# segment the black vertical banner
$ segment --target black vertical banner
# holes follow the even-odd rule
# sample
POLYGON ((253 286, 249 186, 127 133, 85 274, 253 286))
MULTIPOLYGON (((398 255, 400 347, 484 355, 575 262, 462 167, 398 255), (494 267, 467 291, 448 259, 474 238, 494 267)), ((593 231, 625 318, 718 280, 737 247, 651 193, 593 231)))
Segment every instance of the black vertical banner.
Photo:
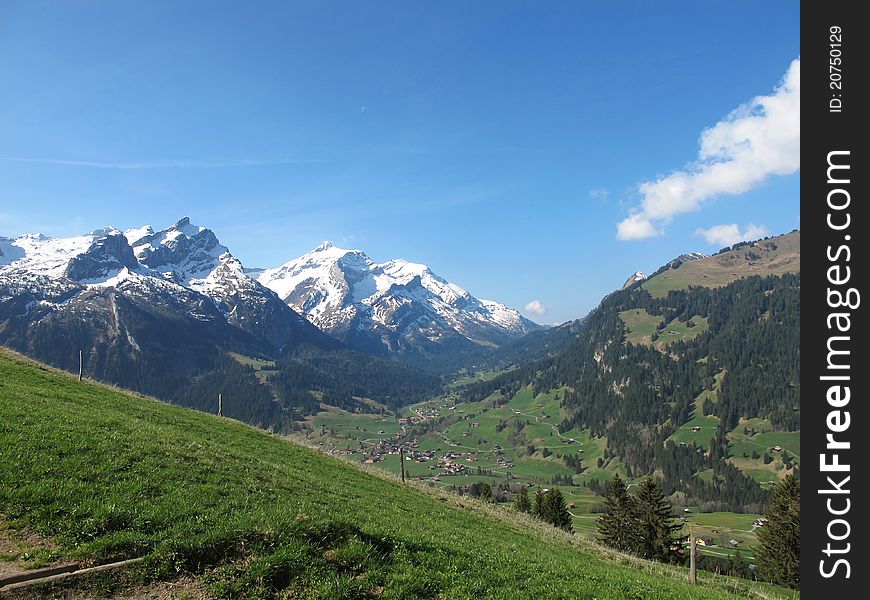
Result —
POLYGON ((866 235, 870 224, 867 215, 868 143, 866 79, 870 78, 870 62, 866 58, 870 27, 859 15, 863 2, 803 2, 801 13, 801 61, 802 65, 801 138, 802 317, 801 322, 801 593, 807 598, 867 598, 870 588, 866 515, 870 507, 867 490, 870 485, 870 416, 868 412, 870 369, 867 352, 861 352, 867 342, 866 274, 870 266, 866 235))

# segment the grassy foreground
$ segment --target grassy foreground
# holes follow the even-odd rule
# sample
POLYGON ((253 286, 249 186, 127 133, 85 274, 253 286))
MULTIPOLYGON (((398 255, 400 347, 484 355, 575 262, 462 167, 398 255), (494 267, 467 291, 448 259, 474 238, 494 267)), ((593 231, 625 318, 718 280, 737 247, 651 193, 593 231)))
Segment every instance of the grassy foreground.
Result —
POLYGON ((63 557, 105 562, 146 555, 134 573, 140 582, 197 574, 216 597, 404 598, 584 598, 643 599, 780 597, 776 588, 703 574, 697 588, 688 585, 686 571, 620 556, 515 515, 463 499, 404 486, 239 423, 191 411, 74 378, 0 349, 0 511, 11 525, 32 529, 58 542, 63 557))

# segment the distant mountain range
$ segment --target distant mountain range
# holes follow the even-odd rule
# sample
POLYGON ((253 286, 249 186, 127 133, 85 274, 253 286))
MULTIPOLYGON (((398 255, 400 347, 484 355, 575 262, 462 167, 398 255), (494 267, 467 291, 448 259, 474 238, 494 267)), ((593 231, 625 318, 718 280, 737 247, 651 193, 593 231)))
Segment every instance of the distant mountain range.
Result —
POLYGON ((209 229, 192 225, 187 217, 160 232, 148 227, 125 231, 109 228, 70 238, 51 238, 37 234, 0 239, 0 343, 67 370, 77 371, 81 352, 85 375, 200 409, 213 410, 219 393, 224 395, 224 414, 267 428, 285 430, 299 417, 318 411, 320 402, 355 410, 366 402, 387 408, 437 393, 441 383, 437 376, 357 352, 321 330, 286 304, 272 291, 249 276, 239 262, 209 229), (269 368, 255 373, 252 364, 269 368))
MULTIPOLYGON (((227 409, 248 422, 278 429, 325 403, 356 410, 379 410, 418 400, 441 389, 441 373, 525 363, 554 356, 572 343, 587 325, 584 319, 545 329, 500 303, 479 299, 420 264, 397 259, 378 264, 360 250, 344 250, 327 243, 274 269, 246 269, 212 231, 184 219, 158 232, 149 227, 124 231, 108 228, 69 238, 50 238, 36 233, 0 240, 0 343, 62 368, 77 371, 81 351, 86 375, 194 407, 211 409, 218 390, 228 390, 227 409)), ((799 236, 786 236, 738 246, 709 258, 698 254, 680 256, 649 277, 635 272, 626 287, 641 286, 655 296, 692 285, 722 286, 742 274, 789 272, 799 257, 799 236)))
POLYGON ((479 300, 459 286, 440 277, 425 265, 397 259, 378 264, 360 250, 345 250, 325 242, 312 251, 277 268, 257 272, 257 281, 272 290, 291 307, 319 327, 352 347, 382 356, 399 355, 412 362, 423 364, 447 353, 458 357, 486 349, 492 349, 541 328, 516 311, 491 300, 479 300))
POLYGON ((439 277, 426 266, 398 259, 379 264, 358 250, 343 250, 326 242, 310 252, 273 269, 246 269, 211 230, 191 224, 187 217, 170 227, 156 232, 149 226, 125 231, 109 228, 70 238, 49 238, 35 233, 14 239, 0 238, 0 281, 6 287, 5 306, 26 296, 25 309, 16 316, 45 316, 70 311, 111 289, 157 306, 169 300, 202 306, 181 312, 177 318, 241 330, 256 339, 258 350, 279 351, 305 341, 321 347, 341 346, 322 332, 352 348, 383 357, 398 358, 421 365, 437 364, 441 356, 449 355, 453 361, 487 351, 541 327, 495 301, 477 299, 462 288, 439 277))
MULTIPOLYGON (((101 298, 112 308, 113 329, 124 330, 115 310, 117 297, 122 297, 150 313, 160 313, 180 324, 214 329, 222 337, 242 337, 257 351, 276 351, 305 341, 328 349, 341 346, 285 305, 269 290, 246 275, 238 261, 210 230, 193 225, 185 218, 165 230, 154 232, 150 227, 124 232, 109 228, 70 238, 49 238, 35 233, 14 239, 0 238, 0 285, 3 292, 0 302, 0 315, 13 319, 5 324, 4 333, 11 327, 25 328, 74 314, 85 321, 94 317, 101 298)), ((122 341, 133 354, 137 351, 135 342, 122 335, 122 341)))

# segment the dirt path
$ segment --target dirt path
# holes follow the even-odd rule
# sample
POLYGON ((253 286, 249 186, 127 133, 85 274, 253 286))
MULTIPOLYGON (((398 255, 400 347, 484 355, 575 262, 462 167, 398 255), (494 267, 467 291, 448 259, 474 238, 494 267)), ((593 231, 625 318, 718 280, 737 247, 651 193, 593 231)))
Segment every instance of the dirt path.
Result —
MULTIPOLYGON (((56 544, 32 531, 12 529, 0 514, 0 578, 6 577, 39 568, 61 566, 73 563, 60 559, 60 551, 56 544)), ((210 598, 201 583, 193 578, 188 577, 170 582, 155 582, 147 586, 137 586, 120 591, 111 597, 132 600, 168 600, 178 598, 186 598, 190 600, 203 600, 210 598)), ((0 591, 0 596, 5 600, 30 600, 42 597, 39 592, 25 587, 15 590, 0 591)), ((66 591, 62 588, 53 591, 54 597, 70 600, 85 600, 93 597, 92 591, 71 589, 66 591)))
MULTIPOLYGON (((186 577, 170 582, 154 582, 146 586, 136 586, 118 591, 108 596, 117 600, 174 600, 182 598, 186 600, 207 600, 212 598, 201 583, 192 577, 186 577)), ((52 598, 67 600, 89 600, 95 597, 93 591, 85 589, 65 589, 61 587, 52 589, 52 598)), ((42 598, 41 591, 38 587, 34 588, 24 588, 2 592, 2 599, 7 600, 36 600, 42 598)))
POLYGON ((21 531, 12 529, 0 515, 0 577, 6 576, 44 566, 67 564, 62 561, 57 561, 59 551, 56 545, 32 531, 25 530, 21 531))

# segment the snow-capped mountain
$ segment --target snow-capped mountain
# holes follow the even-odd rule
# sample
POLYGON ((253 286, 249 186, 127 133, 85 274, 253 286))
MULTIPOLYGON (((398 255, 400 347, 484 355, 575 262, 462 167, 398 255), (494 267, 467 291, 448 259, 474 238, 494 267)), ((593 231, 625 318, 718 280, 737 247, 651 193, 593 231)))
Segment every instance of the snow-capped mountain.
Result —
POLYGON ((621 289, 625 289, 636 283, 643 281, 649 277, 645 273, 638 271, 628 277, 621 289))
POLYGON ((13 239, 0 238, 0 342, 61 366, 80 350, 101 355, 106 370, 120 367, 107 365, 125 354, 133 360, 160 361, 176 352, 186 356, 181 364, 196 364, 197 358, 185 354, 185 349, 210 345, 258 353, 274 353, 305 342, 324 348, 336 348, 341 346, 283 303, 275 294, 245 274, 240 262, 221 244, 210 230, 192 225, 186 217, 169 228, 155 232, 150 227, 122 232, 112 227, 69 238, 51 238, 33 233, 13 239))
POLYGON ((493 301, 478 299, 459 286, 439 277, 425 265, 397 259, 378 264, 361 251, 338 248, 327 241, 311 251, 276 268, 256 272, 258 281, 271 289, 292 308, 305 316, 314 324, 352 346, 386 354, 394 353, 429 358, 448 349, 483 347, 491 348, 540 328, 517 311, 493 301))
MULTIPOLYGON (((194 291, 211 299, 225 316, 229 324, 268 341, 279 348, 296 342, 295 338, 300 331, 315 338, 323 338, 311 328, 305 320, 293 311, 287 311, 274 294, 247 274, 240 261, 223 246, 211 230, 191 224, 188 218, 184 218, 170 228, 155 233, 150 226, 124 232, 138 263, 152 276, 157 275, 166 281, 194 291)), ((325 339, 319 339, 319 344, 325 344, 325 339)))

